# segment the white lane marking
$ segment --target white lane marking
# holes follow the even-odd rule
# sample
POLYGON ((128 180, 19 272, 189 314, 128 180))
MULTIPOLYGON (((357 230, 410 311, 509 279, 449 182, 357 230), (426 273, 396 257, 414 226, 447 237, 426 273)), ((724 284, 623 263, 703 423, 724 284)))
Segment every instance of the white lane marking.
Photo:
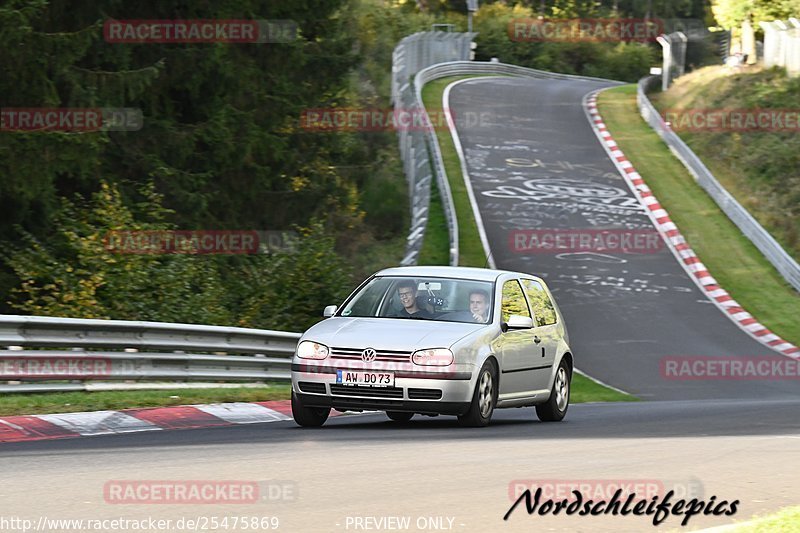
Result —
POLYGON ((585 377, 586 378, 602 386, 606 387, 624 395, 633 396, 633 395, 625 391, 606 383, 587 374, 577 368, 574 368, 574 372, 585 377))
POLYGON ((36 415, 36 417, 75 433, 85 436, 162 430, 162 428, 151 423, 117 411, 97 411, 93 412, 65 413, 57 414, 36 415))
MULTIPOLYGON (((483 222, 472 186, 467 166, 466 159, 455 124, 450 114, 446 114, 446 118, 451 135, 453 143, 458 155, 462 174, 481 242, 487 259, 487 264, 489 268, 496 269, 496 264, 490 246, 483 222)), ((481 77, 455 81, 449 85, 444 89, 442 100, 444 109, 452 109, 449 105, 449 97, 451 89, 456 85, 463 82, 473 80, 477 80, 481 82, 491 79, 495 79, 498 77, 481 77)))
POLYGON ((244 424, 270 422, 280 420, 289 420, 293 418, 284 414, 279 412, 257 404, 241 402, 228 403, 201 405, 196 405, 192 406, 211 415, 232 423, 239 424, 244 424))

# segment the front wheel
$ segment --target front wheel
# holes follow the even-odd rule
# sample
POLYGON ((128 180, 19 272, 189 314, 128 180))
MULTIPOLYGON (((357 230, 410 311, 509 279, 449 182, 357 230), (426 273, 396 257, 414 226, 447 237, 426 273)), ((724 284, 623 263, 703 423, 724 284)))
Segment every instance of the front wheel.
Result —
POLYGON ((480 371, 470 407, 467 413, 458 417, 459 424, 466 427, 483 427, 488 426, 496 403, 497 394, 496 389, 497 380, 495 368, 488 360, 483 366, 480 371))
POLYGON ((304 406, 293 390, 291 396, 291 401, 292 413, 294 420, 299 426, 306 427, 321 427, 327 419, 330 413, 330 408, 317 408, 304 406))
POLYGON ((536 406, 536 413, 540 421, 546 422, 561 421, 564 417, 567 411, 569 405, 570 391, 571 373, 566 361, 562 360, 557 370, 550 396, 547 402, 536 406))

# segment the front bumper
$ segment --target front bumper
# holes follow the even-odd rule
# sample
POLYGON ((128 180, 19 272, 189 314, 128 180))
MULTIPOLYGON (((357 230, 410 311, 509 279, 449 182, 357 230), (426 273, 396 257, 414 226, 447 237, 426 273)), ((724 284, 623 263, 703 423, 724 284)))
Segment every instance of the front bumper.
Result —
POLYGON ((441 414, 460 415, 465 413, 471 404, 474 388, 472 372, 463 367, 459 370, 430 372, 420 371, 403 371, 398 369, 395 373, 395 386, 390 388, 382 387, 378 388, 346 386, 336 383, 336 367, 309 366, 302 364, 292 364, 292 389, 303 405, 310 407, 328 407, 340 410, 377 410, 410 412, 426 414, 441 414))

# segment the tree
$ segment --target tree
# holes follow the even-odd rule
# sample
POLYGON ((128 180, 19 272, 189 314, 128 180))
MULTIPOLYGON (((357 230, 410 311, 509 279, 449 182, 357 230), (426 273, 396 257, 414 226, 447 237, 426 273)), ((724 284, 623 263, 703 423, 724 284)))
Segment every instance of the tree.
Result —
POLYGON ((161 206, 161 197, 149 186, 141 193, 148 200, 139 205, 136 212, 125 206, 118 188, 103 182, 90 202, 62 200, 62 207, 55 219, 56 234, 43 241, 26 232, 22 245, 6 254, 6 261, 22 284, 12 292, 11 306, 18 311, 43 316, 67 316, 81 318, 106 318, 216 324, 228 324, 232 319, 226 307, 226 295, 214 257, 193 255, 122 254, 108 247, 109 233, 117 231, 165 231, 173 228, 163 220, 170 213, 161 206))
POLYGON ((720 25, 728 29, 740 27, 744 20, 749 18, 757 29, 759 22, 784 19, 800 16, 800 0, 712 0, 712 10, 716 19, 720 25))

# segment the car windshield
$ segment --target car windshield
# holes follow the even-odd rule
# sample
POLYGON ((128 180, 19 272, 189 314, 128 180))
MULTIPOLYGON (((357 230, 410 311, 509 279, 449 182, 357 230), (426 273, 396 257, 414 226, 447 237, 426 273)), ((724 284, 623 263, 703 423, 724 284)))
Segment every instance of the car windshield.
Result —
POLYGON ((357 292, 340 311, 339 316, 346 317, 358 317, 429 320, 480 324, 491 322, 493 303, 493 282, 444 278, 420 278, 387 276, 374 278, 357 292))

